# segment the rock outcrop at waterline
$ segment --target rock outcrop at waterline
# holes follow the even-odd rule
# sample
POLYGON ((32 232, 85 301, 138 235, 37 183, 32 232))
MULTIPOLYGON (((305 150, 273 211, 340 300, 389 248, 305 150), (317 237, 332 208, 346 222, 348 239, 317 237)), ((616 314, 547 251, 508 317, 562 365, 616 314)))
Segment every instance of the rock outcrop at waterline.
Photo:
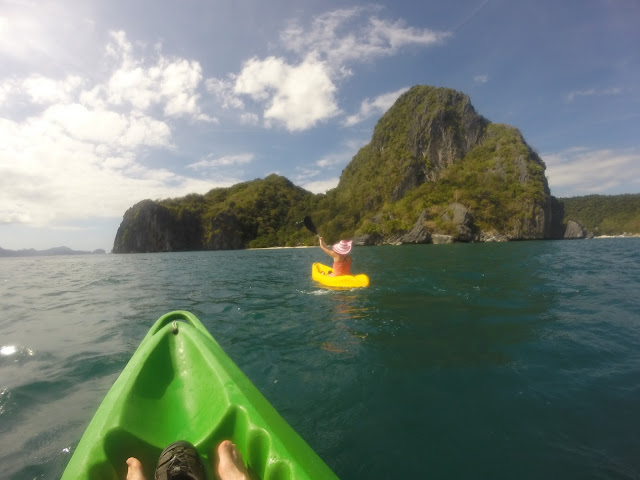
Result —
POLYGON ((588 237, 589 235, 587 231, 580 223, 571 220, 567 222, 567 223, 563 239, 583 239, 588 237))
POLYGON ((492 123, 477 113, 466 95, 451 89, 417 86, 404 93, 377 123, 370 143, 359 150, 343 171, 338 186, 324 195, 314 195, 294 185, 286 178, 275 175, 223 189, 215 189, 204 195, 191 194, 183 198, 140 202, 126 212, 115 239, 113 253, 232 249, 252 247, 310 245, 317 241, 300 222, 305 215, 312 216, 321 234, 329 241, 348 237, 363 245, 522 240, 529 239, 564 238, 563 204, 550 194, 543 161, 526 143, 517 128, 492 123))

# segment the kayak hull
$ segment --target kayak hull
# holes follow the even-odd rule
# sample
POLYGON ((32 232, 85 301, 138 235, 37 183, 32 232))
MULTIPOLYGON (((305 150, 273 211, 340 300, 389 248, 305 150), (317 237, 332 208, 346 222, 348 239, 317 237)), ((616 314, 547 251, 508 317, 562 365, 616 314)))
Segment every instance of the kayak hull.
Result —
POLYGON ((334 270, 330 267, 319 263, 313 263, 312 268, 312 279, 318 282, 325 286, 336 288, 354 288, 369 287, 369 278, 366 274, 350 275, 332 276, 334 270))
POLYGON ((335 475, 308 445, 284 420, 226 354, 198 319, 190 312, 176 311, 162 316, 149 331, 125 368, 105 397, 82 437, 61 479, 123 479, 126 475, 126 459, 133 456, 141 460, 148 478, 153 478, 158 457, 166 446, 178 440, 190 441, 199 452, 210 475, 210 453, 224 439, 232 440, 241 452, 251 472, 263 479, 323 478, 338 479, 335 475))

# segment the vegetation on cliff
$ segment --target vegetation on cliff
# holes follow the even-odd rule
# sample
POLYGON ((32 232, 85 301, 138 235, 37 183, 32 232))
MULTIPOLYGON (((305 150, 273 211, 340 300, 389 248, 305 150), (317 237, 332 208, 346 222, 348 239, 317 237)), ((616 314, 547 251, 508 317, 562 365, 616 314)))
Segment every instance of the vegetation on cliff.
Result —
POLYGON ((475 112, 468 96, 454 90, 418 85, 402 95, 376 125, 371 142, 360 150, 343 172, 338 186, 321 203, 320 220, 330 234, 354 236, 366 234, 388 237, 408 231, 424 211, 426 229, 433 233, 456 234, 456 226, 446 219, 446 213, 453 201, 462 204, 472 212, 477 230, 497 232, 514 239, 550 237, 551 207, 544 163, 526 143, 517 129, 506 125, 493 124, 475 112))
POLYGON ((362 222, 361 231, 365 233, 379 232, 385 234, 391 234, 409 228, 422 211, 427 210, 429 219, 428 226, 433 232, 452 233, 451 226, 441 219, 451 203, 455 201, 466 206, 473 214, 477 228, 484 231, 496 231, 510 235, 514 238, 521 238, 534 229, 530 222, 543 209, 548 192, 544 170, 544 165, 537 155, 524 143, 518 130, 505 125, 488 124, 484 141, 473 149, 460 161, 453 163, 439 174, 437 181, 427 181, 410 191, 398 201, 385 203, 380 217, 362 222))
MULTIPOLYGON (((543 161, 526 143, 517 128, 490 122, 475 111, 468 96, 450 89, 418 86, 404 93, 376 124, 370 144, 362 147, 342 173, 338 186, 324 195, 315 195, 276 175, 238 184, 229 188, 217 188, 203 195, 194 194, 155 202, 148 200, 136 204, 126 212, 114 243, 114 253, 307 245, 317 241, 300 223, 305 215, 311 215, 322 234, 331 242, 344 237, 364 239, 362 243, 422 243, 431 241, 433 235, 449 235, 455 240, 563 238, 562 205, 550 195, 543 161)), ((637 230, 638 215, 614 217, 614 223, 574 215, 574 203, 568 198, 568 216, 591 229, 598 225, 602 234, 625 224, 629 231, 637 230)))
MULTIPOLYGON (((314 206, 315 196, 307 191, 294 185, 284 177, 273 174, 262 180, 256 180, 239 184, 227 189, 215 189, 203 196, 202 218, 204 226, 204 243, 209 246, 220 233, 221 222, 216 221, 222 218, 233 218, 238 228, 238 234, 244 245, 253 248, 275 246, 292 246, 303 242, 306 236, 300 225, 300 221, 314 206)), ((171 208, 181 208, 172 206, 171 202, 167 205, 171 208)))
POLYGON ((640 194, 624 194, 611 196, 601 195, 593 195, 565 198, 561 199, 565 208, 565 219, 578 222, 595 235, 640 234, 640 194))
POLYGON ((317 196, 293 184, 285 178, 274 174, 262 179, 241 183, 228 188, 216 188, 204 195, 191 194, 181 198, 174 198, 154 202, 147 200, 136 204, 127 211, 115 239, 113 253, 121 253, 156 251, 237 249, 249 247, 292 246, 311 242, 313 237, 301 227, 300 220, 314 208, 317 196))

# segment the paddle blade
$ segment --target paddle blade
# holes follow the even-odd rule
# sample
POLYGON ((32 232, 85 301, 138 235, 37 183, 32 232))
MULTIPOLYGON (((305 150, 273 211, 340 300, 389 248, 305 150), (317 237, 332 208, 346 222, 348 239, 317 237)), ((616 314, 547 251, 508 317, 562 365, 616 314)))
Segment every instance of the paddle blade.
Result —
POLYGON ((304 226, 312 233, 316 235, 318 235, 317 230, 313 222, 309 216, 305 216, 303 220, 304 226))

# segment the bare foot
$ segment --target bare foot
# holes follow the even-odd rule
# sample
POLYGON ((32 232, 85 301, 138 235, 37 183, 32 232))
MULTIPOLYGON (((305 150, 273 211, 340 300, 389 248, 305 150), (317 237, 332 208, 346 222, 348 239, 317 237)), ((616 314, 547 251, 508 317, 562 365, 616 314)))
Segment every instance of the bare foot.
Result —
POLYGON ((128 466, 127 477, 126 475, 126 480, 146 480, 144 476, 142 465, 140 461, 133 457, 129 457, 126 462, 128 466))
POLYGON ((229 440, 225 440, 218 446, 217 452, 218 460, 217 467, 215 470, 217 480, 249 480, 249 474, 243 462, 241 453, 233 443, 229 440))

